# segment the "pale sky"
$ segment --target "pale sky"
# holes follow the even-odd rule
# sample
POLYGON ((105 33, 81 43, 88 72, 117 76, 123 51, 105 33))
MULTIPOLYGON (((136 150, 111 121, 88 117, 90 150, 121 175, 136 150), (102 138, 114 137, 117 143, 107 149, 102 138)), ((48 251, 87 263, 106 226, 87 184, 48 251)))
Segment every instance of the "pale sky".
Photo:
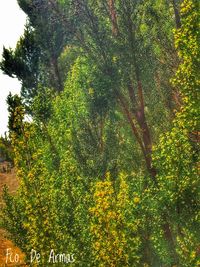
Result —
MULTIPOLYGON (((26 16, 24 12, 20 9, 18 5, 17 0, 0 0, 0 60, 4 46, 7 48, 12 47, 10 48, 15 48, 17 42, 22 34, 23 36, 24 27, 26 20, 26 16)), ((8 115, 6 101, 7 96, 10 92, 13 94, 18 93, 19 95, 21 85, 17 79, 11 78, 4 74, 0 71, 0 136, 3 135, 6 130, 7 132, 8 115)))

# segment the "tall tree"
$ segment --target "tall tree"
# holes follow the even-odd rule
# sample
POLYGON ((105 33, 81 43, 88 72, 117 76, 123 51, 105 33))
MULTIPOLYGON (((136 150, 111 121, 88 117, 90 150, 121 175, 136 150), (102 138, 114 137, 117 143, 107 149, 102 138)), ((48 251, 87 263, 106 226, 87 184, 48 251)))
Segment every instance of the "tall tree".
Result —
POLYGON ((22 85, 21 93, 24 99, 26 99, 27 105, 29 105, 34 96, 37 94, 37 86, 40 80, 39 76, 39 71, 40 49, 36 42, 34 30, 31 26, 27 24, 24 31, 24 35, 20 39, 17 44, 15 50, 5 48, 3 49, 2 60, 0 64, 0 67, 3 72, 11 77, 15 77, 18 78, 22 85))

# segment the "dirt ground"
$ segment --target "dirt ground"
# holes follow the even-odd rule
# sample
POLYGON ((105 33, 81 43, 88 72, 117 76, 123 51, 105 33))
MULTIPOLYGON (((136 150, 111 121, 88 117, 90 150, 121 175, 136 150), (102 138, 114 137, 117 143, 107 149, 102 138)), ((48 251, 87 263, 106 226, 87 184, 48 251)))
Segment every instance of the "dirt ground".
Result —
MULTIPOLYGON (((19 248, 18 248, 9 240, 8 239, 6 231, 2 229, 0 229, 0 267, 13 266, 25 266, 24 262, 23 261, 24 256, 20 250, 19 248)), ((4 204, 2 200, 2 194, 3 186, 6 184, 8 187, 10 193, 15 194, 16 191, 18 187, 18 182, 15 173, 14 169, 12 169, 10 173, 0 173, 0 207, 2 208, 4 204)))

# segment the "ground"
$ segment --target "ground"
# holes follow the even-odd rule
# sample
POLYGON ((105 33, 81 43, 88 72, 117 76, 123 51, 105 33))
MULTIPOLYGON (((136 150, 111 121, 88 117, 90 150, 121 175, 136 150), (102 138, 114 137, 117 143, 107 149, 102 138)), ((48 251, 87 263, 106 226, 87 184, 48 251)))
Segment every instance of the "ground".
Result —
MULTIPOLYGON (((19 248, 18 248, 9 240, 8 239, 8 234, 2 229, 0 229, 0 267, 13 266, 25 266, 25 264, 23 262, 24 255, 22 253, 19 248), (16 263, 12 263, 11 264, 9 256, 7 259, 7 264, 6 261, 6 253, 9 248, 10 250, 8 251, 12 251, 13 255, 14 255, 19 254, 19 258, 21 262, 16 263)), ((0 173, 0 189, 1 187, 0 196, 0 204, 1 208, 2 208, 4 204, 2 200, 2 190, 4 185, 6 184, 8 187, 10 193, 15 194, 16 191, 18 187, 18 181, 16 177, 14 169, 12 169, 10 173, 0 173)), ((14 259, 14 257, 12 256, 11 260, 13 261, 14 259)))

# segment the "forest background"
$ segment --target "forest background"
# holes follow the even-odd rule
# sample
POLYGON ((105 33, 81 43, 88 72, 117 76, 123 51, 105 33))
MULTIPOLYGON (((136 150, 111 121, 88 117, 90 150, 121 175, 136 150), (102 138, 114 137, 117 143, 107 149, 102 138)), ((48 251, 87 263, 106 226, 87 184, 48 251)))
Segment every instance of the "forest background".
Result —
MULTIPOLYGON (((105 1, 93 0, 18 0, 19 5, 28 18, 24 34, 19 40, 15 49, 4 48, 2 60, 0 64, 1 70, 11 77, 17 77, 21 83, 21 96, 9 95, 7 99, 9 115, 9 137, 1 138, 1 149, 16 168, 20 186, 15 196, 9 194, 8 189, 4 187, 4 196, 5 206, 2 211, 1 226, 7 230, 12 240, 27 256, 26 261, 29 265, 29 255, 32 247, 42 255, 39 265, 48 266, 47 258, 51 248, 60 253, 69 252, 75 255, 74 266, 200 266, 200 261, 199 166, 199 139, 200 35, 200 2, 196 0, 135 0, 109 0, 105 1)), ((64 266, 61 262, 56 266, 64 266)))

